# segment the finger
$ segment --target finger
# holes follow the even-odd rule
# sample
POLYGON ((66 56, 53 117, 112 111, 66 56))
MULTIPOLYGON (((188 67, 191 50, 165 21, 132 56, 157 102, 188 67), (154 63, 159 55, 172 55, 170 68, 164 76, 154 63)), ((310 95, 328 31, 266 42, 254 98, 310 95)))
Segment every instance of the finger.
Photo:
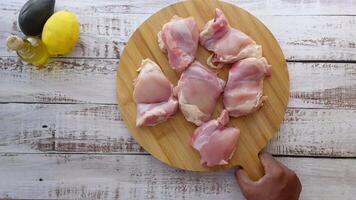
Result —
MULTIPOLYGON (((292 172, 291 170, 282 163, 275 159, 274 159, 272 155, 268 153, 263 153, 259 155, 261 156, 260 157, 261 161, 265 168, 267 167, 268 169, 269 167, 268 172, 272 172, 274 170, 279 170, 292 172), (264 162, 265 164, 265 165, 263 164, 264 162)), ((264 170, 267 171, 266 169, 264 170)))
MULTIPOLYGON (((299 194, 301 193, 302 189, 302 185, 299 178, 297 177, 298 190, 299 194)), ((298 196, 299 198, 299 195, 298 196)))
POLYGON ((267 153, 263 153, 259 155, 261 162, 264 168, 266 174, 268 174, 272 172, 277 169, 281 169, 281 163, 274 159, 271 154, 267 153))
POLYGON ((235 176, 238 183, 240 187, 240 188, 244 191, 248 190, 246 189, 252 187, 254 184, 254 182, 249 178, 247 174, 244 170, 240 168, 240 169, 235 172, 235 176))

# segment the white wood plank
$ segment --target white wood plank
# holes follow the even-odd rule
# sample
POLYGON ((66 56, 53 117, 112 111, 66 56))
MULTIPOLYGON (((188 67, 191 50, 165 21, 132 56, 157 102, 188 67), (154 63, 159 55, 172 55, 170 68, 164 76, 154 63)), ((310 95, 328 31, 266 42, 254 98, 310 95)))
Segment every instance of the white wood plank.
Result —
POLYGON ((356 63, 288 63, 288 67, 290 80, 290 96, 289 107, 317 108, 354 109, 356 108, 356 63))
MULTIPOLYGON (((230 2, 251 12, 262 15, 355 15, 356 5, 355 0, 344 0, 340 1, 324 0, 287 0, 289 1, 281 0, 226 0, 226 2, 230 2)), ((69 0, 61 0, 56 2, 56 8, 61 9, 66 8, 71 10, 75 9, 82 12, 99 13, 130 13, 139 14, 146 13, 150 14, 157 11, 162 8, 178 1, 179 0, 156 0, 154 1, 138 0, 129 1, 125 0, 100 0, 102 1, 88 0, 75 1, 69 0)), ((5 10, 18 11, 26 0, 12 0, 10 1, 4 1, 0 3, 1 10, 5 10)))
POLYGON ((60 59, 54 60, 44 68, 38 69, 31 65, 25 64, 18 58, 0 58, 0 102, 21 102, 74 103, 86 102, 97 103, 116 103, 116 77, 117 59, 60 59))
MULTIPOLYGON (((29 154, 0 156, 0 180, 8 180, 0 182, 0 198, 47 199, 128 199, 132 200, 139 199, 222 199, 244 199, 235 181, 232 170, 214 173, 198 173, 174 169, 167 166, 147 155, 130 156, 126 155, 109 155, 105 156, 57 154, 53 155, 29 154)), ((319 199, 328 200, 342 199, 347 200, 353 200, 356 193, 355 185, 356 175, 356 159, 337 159, 289 158, 276 158, 298 173, 303 185, 301 200, 315 200, 319 199)))
MULTIPOLYGON (((128 153, 133 154, 146 152, 138 145, 130 135, 123 122, 119 114, 115 105, 71 104, 73 105, 49 104, 0 104, 0 152, 29 152, 36 153, 43 152, 120 153, 128 153)), ((285 119, 278 134, 267 147, 267 151, 274 154, 285 155, 312 156, 356 157, 356 133, 356 110, 310 109, 289 109, 286 114, 285 119)))
MULTIPOLYGON (((117 104, 115 92, 117 59, 56 59, 45 68, 39 70, 30 65, 25 64, 16 58, 8 58, 0 57, 0 102, 33 102, 56 103, 94 103, 117 104)), ((291 88, 291 95, 289 106, 296 108, 356 108, 356 64, 348 63, 301 63, 288 63, 291 88)))
MULTIPOLYGON (((356 16, 351 15, 345 16, 296 16, 274 15, 269 14, 261 15, 252 11, 252 13, 256 14, 274 34, 281 46, 287 59, 292 60, 356 60, 356 44, 354 40, 356 36, 354 31, 356 28, 356 16)), ((68 7, 77 13, 81 25, 80 40, 71 54, 65 57, 115 58, 119 58, 120 53, 132 32, 147 18, 153 13, 139 14, 125 14, 113 12, 99 12, 91 11, 96 8, 94 2, 88 1, 82 5, 77 4, 71 7, 68 1, 64 1, 63 7, 68 7)), ((0 40, 4 40, 11 34, 21 34, 16 21, 17 20, 18 10, 14 9, 14 2, 0 5, 1 11, 0 16, 2 19, 0 22, 0 40)), ((14 56, 15 54, 7 51, 3 47, 0 51, 0 56, 14 56)), ((336 4, 326 4, 333 8, 336 4)), ((262 8, 263 4, 254 3, 262 8)), ((107 5, 106 7, 116 7, 107 5)), ((320 6, 324 4, 319 2, 320 6)))

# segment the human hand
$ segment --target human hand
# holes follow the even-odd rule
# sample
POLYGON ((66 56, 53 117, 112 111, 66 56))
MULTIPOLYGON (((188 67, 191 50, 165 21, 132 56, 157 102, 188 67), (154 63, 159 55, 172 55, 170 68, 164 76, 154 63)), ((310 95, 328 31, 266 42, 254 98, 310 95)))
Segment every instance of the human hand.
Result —
POLYGON ((246 172, 242 169, 238 170, 235 174, 235 176, 243 194, 247 200, 298 200, 302 187, 299 179, 296 174, 281 163, 276 160, 269 154, 264 153, 260 155, 260 159, 265 171, 265 175, 257 181, 253 181, 247 176, 246 172))

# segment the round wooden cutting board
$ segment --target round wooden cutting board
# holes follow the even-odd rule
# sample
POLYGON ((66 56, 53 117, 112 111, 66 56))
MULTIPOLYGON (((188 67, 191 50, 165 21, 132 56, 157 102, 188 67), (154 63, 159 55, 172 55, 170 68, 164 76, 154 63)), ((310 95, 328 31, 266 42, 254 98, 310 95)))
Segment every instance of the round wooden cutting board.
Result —
MULTIPOLYGON (((148 152, 161 161, 171 166, 192 171, 215 171, 229 168, 239 165, 243 167, 252 179, 256 180, 264 174, 263 169, 257 155, 277 131, 283 119, 287 106, 289 94, 289 81, 287 65, 278 43, 270 31, 255 17, 244 10, 234 5, 216 0, 189 0, 179 2, 162 9, 147 19, 133 34, 129 40, 121 56, 117 76, 117 95, 120 112, 128 129, 137 142, 148 152), (239 29, 253 38, 258 44, 262 45, 264 55, 273 67, 272 76, 265 79, 264 84, 264 92, 268 97, 263 107, 255 113, 244 117, 230 119, 229 127, 237 127, 241 130, 241 134, 237 149, 228 165, 209 168, 201 165, 199 153, 190 146, 191 136, 196 126, 186 121, 180 111, 172 118, 154 127, 143 127, 139 128, 135 127, 136 113, 136 105, 133 99, 133 81, 138 75, 136 71, 140 66, 142 59, 149 58, 158 63, 169 80, 176 86, 180 74, 175 73, 169 66, 167 56, 160 51, 157 41, 157 34, 165 23, 169 21, 173 15, 184 17, 193 16, 201 30, 207 21, 214 17, 215 8, 220 8, 229 20, 231 26, 239 29)), ((199 46, 197 59, 206 66, 206 59, 211 53, 199 46)), ((219 115, 223 108, 221 96, 213 115, 214 119, 219 115)), ((227 81, 228 66, 217 72, 219 76, 227 81)))

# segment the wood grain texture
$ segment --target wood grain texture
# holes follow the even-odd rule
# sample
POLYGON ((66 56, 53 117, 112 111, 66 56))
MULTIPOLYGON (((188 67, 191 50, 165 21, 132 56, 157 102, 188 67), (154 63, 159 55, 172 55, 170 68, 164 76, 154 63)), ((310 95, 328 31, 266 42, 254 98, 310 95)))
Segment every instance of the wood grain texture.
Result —
MULTIPOLYGON (((259 15, 306 15, 310 16, 317 15, 355 15, 356 6, 353 0, 333 1, 313 0, 309 1, 301 0, 226 0, 224 1, 235 4, 244 9, 259 15)), ((110 13, 139 14, 151 14, 168 5, 177 2, 177 0, 157 0, 153 1, 139 0, 130 1, 124 0, 101 0, 103 1, 87 0, 76 1, 68 0, 61 0, 56 3, 56 8, 57 10, 66 8, 70 10, 77 10, 78 12, 97 13, 101 14, 110 13)), ((19 12, 19 10, 26 0, 12 0, 10 1, 4 1, 0 3, 0 11, 15 11, 19 12)))
MULTIPOLYGON (((233 1, 257 16, 272 32, 278 40, 287 59, 292 60, 335 60, 356 61, 355 31, 356 27, 355 21, 356 19, 355 13, 351 14, 355 5, 347 1, 338 2, 326 1, 266 1, 260 1, 254 0, 251 4, 250 1, 233 1)), ((87 0, 73 3, 69 0, 57 1, 57 9, 67 8, 75 12, 78 16, 80 24, 80 40, 73 52, 65 57, 108 58, 118 58, 122 49, 129 37, 138 26, 155 11, 170 3, 175 2, 172 0, 164 0, 153 3, 144 0, 126 2, 121 0, 117 1, 111 0, 107 0, 94 3, 92 0, 87 0)), ((0 40, 4 41, 9 34, 21 34, 16 21, 19 10, 24 0, 17 0, 15 1, 5 1, 0 3, 1 15, 2 19, 0 22, 0 40)), ((14 56, 14 54, 1 47, 0 52, 0 56, 14 56)))
MULTIPOLYGON (((149 199, 159 200, 182 199, 205 199, 210 200, 222 198, 228 200, 244 199, 235 181, 233 174, 234 170, 211 173, 201 173, 179 170, 168 167, 150 156, 144 155, 110 155, 104 156, 59 154, 55 155, 48 155, 28 154, 24 155, 8 154, 0 155, 0 180, 8 180, 0 182, 0 198, 43 199, 91 199, 95 200, 112 199, 134 200, 149 199)), ((348 200, 353 200, 356 193, 355 187, 356 171, 356 160, 348 159, 341 160, 329 159, 297 158, 276 158, 298 173, 303 185, 301 200, 333 200, 337 199, 348 200)))
MULTIPOLYGON (((131 137, 114 105, 75 104, 71 105, 55 104, 2 104, 0 107, 0 152, 13 153, 57 153, 61 152, 72 153, 120 154, 147 154, 135 140, 131 137)), ((266 147, 266 151, 276 155, 297 156, 350 157, 356 157, 356 135, 355 110, 315 109, 295 109, 289 108, 285 116, 285 119, 278 133, 266 147)))
POLYGON ((95 103, 116 103, 115 86, 115 78, 116 68, 118 61, 114 59, 54 59, 43 68, 38 69, 31 65, 25 64, 19 58, 0 58, 0 102, 35 102, 58 103, 82 103, 86 102, 95 103))
POLYGON ((289 63, 289 70, 291 82, 291 93, 289 107, 318 108, 350 109, 356 109, 356 64, 348 63, 289 63))
MULTIPOLYGON (((116 104, 115 85, 115 74, 118 61, 115 59, 56 59, 45 67, 39 70, 30 65, 23 63, 17 58, 10 57, 4 58, 0 58, 0 102, 24 102, 29 103, 33 102, 44 103, 91 103, 116 104)), ((311 108, 356 109, 356 64, 350 63, 311 63, 289 62, 288 67, 290 79, 290 88, 291 92, 289 106, 295 108, 311 108)))
MULTIPOLYGON (((189 0, 176 3, 164 8, 154 14, 142 24, 138 28, 129 39, 120 59, 117 75, 117 89, 118 105, 122 117, 129 131, 140 145, 153 156, 165 163, 178 168, 195 171, 214 171, 229 168, 240 165, 246 170, 250 177, 256 180, 263 175, 263 169, 258 158, 258 152, 264 147, 277 131, 282 121, 287 107, 289 95, 289 79, 287 65, 283 54, 276 40, 270 31, 256 18, 242 9, 230 4, 215 0, 189 0), (184 17, 193 16, 200 30, 210 20, 214 18, 216 8, 222 9, 230 25, 246 33, 258 44, 262 46, 264 56, 272 66, 272 77, 265 78, 263 92, 268 98, 263 107, 251 115, 237 118, 231 118, 228 126, 239 128, 241 132, 236 150, 228 164, 223 166, 207 167, 201 164, 199 153, 190 145, 191 135, 197 127, 187 121, 180 111, 168 121, 152 127, 136 127, 136 116, 137 108, 133 98, 133 82, 137 77, 137 70, 140 66, 143 59, 149 58, 157 63, 170 81, 176 86, 179 76, 169 65, 167 57, 159 48, 157 35, 165 23, 169 22, 174 15, 184 17)), ((211 53, 199 45, 196 56, 197 60, 206 65, 206 61, 211 53)), ((227 81, 228 66, 218 72, 220 77, 227 81)), ((214 117, 218 116, 223 108, 222 100, 220 97, 214 117)))

